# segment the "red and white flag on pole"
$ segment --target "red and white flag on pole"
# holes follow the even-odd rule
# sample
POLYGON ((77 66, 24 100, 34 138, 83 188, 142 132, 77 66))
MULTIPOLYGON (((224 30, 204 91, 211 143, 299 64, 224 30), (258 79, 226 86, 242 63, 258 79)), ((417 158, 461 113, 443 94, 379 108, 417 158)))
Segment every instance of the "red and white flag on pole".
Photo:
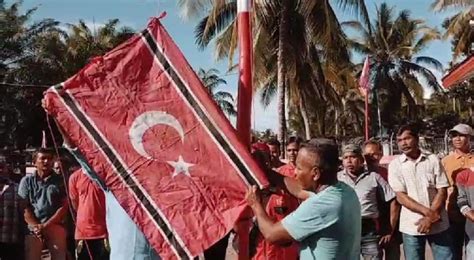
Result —
POLYGON ((201 82, 161 24, 159 19, 152 19, 145 30, 102 57, 95 58, 85 68, 62 84, 50 88, 45 95, 48 112, 56 118, 59 123, 113 193, 119 202, 136 223, 163 259, 192 259, 228 233, 245 207, 244 196, 249 185, 266 186, 266 180, 244 145, 239 140, 232 126, 204 88, 201 82))
POLYGON ((370 82, 370 70, 369 57, 365 57, 367 58, 365 59, 362 71, 359 81, 359 89, 361 93, 364 97, 367 95, 370 88, 369 86, 370 82))

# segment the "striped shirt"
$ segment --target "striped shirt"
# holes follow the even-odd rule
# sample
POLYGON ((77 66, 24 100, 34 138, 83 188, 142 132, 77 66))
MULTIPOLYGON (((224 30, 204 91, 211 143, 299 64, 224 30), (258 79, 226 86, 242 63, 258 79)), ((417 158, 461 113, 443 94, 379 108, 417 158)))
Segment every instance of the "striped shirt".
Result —
MULTIPOLYGON (((388 174, 389 183, 395 192, 403 192, 420 204, 426 207, 430 207, 437 193, 437 189, 450 187, 447 178, 439 159, 435 155, 422 152, 416 160, 411 160, 404 154, 400 155, 389 164, 388 174)), ((416 223, 424 216, 414 212, 403 206, 402 207, 400 218, 400 231, 409 235, 427 235, 418 232, 416 223)), ((441 220, 432 225, 431 231, 427 234, 436 234, 446 230, 449 226, 449 222, 446 210, 443 208, 441 212, 441 220)))
POLYGON ((0 184, 0 243, 16 243, 20 242, 20 198, 18 195, 18 184, 8 180, 5 184, 0 184))

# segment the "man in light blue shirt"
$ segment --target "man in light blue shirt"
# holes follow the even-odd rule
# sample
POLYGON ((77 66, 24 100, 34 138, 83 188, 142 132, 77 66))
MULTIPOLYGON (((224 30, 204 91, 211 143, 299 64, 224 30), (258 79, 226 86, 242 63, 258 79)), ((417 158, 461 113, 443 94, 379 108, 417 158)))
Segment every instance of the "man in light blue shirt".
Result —
MULTIPOLYGON (((361 210, 358 198, 354 190, 347 185, 337 180, 338 158, 338 150, 336 145, 326 140, 320 140, 307 143, 300 149, 296 162, 296 179, 300 187, 306 191, 297 194, 305 194, 305 200, 296 210, 281 221, 276 223, 268 217, 263 207, 256 187, 252 187, 247 194, 247 202, 254 212, 260 231, 265 239, 273 243, 283 243, 296 240, 300 243, 300 260, 321 259, 331 259, 358 260, 360 252, 361 224, 361 210)), ((294 191, 293 187, 288 190, 294 191)))

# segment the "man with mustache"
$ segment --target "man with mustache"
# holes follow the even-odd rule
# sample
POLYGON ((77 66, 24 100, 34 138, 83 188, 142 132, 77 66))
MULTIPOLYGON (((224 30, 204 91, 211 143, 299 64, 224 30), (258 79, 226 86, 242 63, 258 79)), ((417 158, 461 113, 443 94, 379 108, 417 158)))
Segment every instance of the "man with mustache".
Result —
POLYGON ((448 232, 449 222, 444 205, 447 195, 448 181, 440 162, 436 155, 424 153, 419 149, 419 138, 417 129, 409 124, 401 127, 397 133, 397 141, 399 148, 403 153, 392 161, 389 165, 389 183, 396 194, 398 202, 402 205, 399 228, 403 238, 403 246, 405 258, 411 260, 424 259, 426 242, 430 244, 432 251, 435 260, 444 260, 453 259, 452 246, 452 240, 448 232))
POLYGON ((456 199, 458 195, 458 191, 453 181, 456 180, 456 173, 461 169, 472 167, 474 166, 474 156, 470 151, 470 139, 473 134, 473 130, 469 125, 463 124, 458 124, 449 131, 449 134, 451 138, 453 147, 453 152, 441 160, 446 171, 449 182, 452 186, 448 190, 448 196, 446 208, 447 208, 450 224, 450 230, 453 242, 454 259, 461 260, 463 253, 463 247, 465 239, 464 233, 465 219, 461 213, 458 206, 457 207, 456 199))
POLYGON ((347 184, 355 190, 361 205, 362 226, 361 241, 361 256, 365 259, 382 259, 382 247, 387 245, 391 242, 393 231, 395 230, 398 220, 398 209, 397 205, 393 205, 393 214, 394 218, 390 221, 385 221, 391 224, 388 232, 382 234, 379 223, 380 211, 385 203, 396 204, 395 200, 395 194, 387 182, 377 172, 369 170, 364 167, 364 160, 361 148, 354 144, 345 145, 342 152, 343 164, 344 169, 338 173, 338 180, 347 184))

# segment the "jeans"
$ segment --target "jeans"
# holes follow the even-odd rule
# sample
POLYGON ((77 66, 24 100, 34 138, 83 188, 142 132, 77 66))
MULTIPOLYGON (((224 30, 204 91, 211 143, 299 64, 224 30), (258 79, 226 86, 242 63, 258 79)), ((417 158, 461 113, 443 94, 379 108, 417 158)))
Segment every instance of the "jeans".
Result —
POLYGON ((138 228, 134 222, 117 201, 111 192, 105 192, 106 202, 106 219, 107 229, 109 233, 110 253, 110 259, 115 260, 160 260, 159 256, 151 246, 145 236, 138 228))
POLYGON ((425 248, 427 241, 430 245, 434 259, 435 260, 453 260, 452 240, 449 231, 444 231, 439 233, 431 235, 426 235, 414 236, 403 233, 403 248, 405 256, 405 259, 414 260, 425 260, 425 248))
POLYGON ((40 260, 42 252, 43 245, 46 245, 51 255, 51 260, 66 260, 67 249, 66 236, 66 229, 60 225, 54 224, 49 226, 45 229, 42 232, 44 243, 34 235, 30 234, 25 236, 25 260, 40 260))
POLYGON ((361 253, 362 259, 367 260, 382 260, 382 251, 379 245, 380 236, 374 233, 370 233, 363 235, 361 238, 361 253))
POLYGON ((474 259, 474 240, 469 240, 466 246, 466 259, 474 259))

